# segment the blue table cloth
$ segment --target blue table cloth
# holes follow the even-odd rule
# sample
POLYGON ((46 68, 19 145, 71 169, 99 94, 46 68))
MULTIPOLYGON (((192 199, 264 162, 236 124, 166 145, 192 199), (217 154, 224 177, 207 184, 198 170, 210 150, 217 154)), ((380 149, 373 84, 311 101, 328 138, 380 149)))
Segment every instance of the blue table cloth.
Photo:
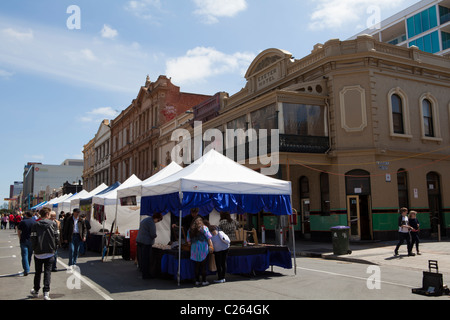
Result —
MULTIPOLYGON (((288 269, 292 269, 292 264, 291 253, 287 247, 276 247, 265 246, 261 247, 231 248, 230 249, 227 259, 227 273, 232 274, 250 274, 253 272, 264 272, 271 266, 276 266, 288 269)), ((161 273, 171 275, 176 279, 178 271, 178 255, 172 250, 162 255, 161 263, 161 273)), ((181 280, 195 279, 195 263, 189 259, 189 254, 183 251, 181 262, 181 280)), ((216 274, 208 269, 208 275, 216 274)))

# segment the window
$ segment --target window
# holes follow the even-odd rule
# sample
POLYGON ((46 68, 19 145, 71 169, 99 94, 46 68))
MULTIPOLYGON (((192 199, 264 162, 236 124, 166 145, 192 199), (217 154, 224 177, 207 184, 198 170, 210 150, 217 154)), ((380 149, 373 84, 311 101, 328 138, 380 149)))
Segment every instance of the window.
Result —
POLYGON ((307 199, 310 197, 309 194, 309 180, 306 176, 302 176, 300 179, 300 199, 307 199))
POLYGON ((251 120, 252 128, 256 130, 264 129, 268 129, 268 134, 270 134, 270 130, 278 128, 277 119, 276 108, 275 104, 263 108, 251 113, 251 120))
POLYGON ((409 208, 408 186, 408 180, 407 173, 404 169, 400 169, 397 174, 398 194, 399 208, 400 208, 404 207, 409 208))
POLYGON ((433 28, 438 25, 437 17, 437 13, 436 6, 432 6, 432 7, 417 14, 412 17, 407 19, 408 37, 411 38, 417 35, 433 28))
POLYGON ((391 138, 399 138, 410 139, 412 138, 411 131, 409 111, 408 100, 406 93, 400 88, 396 87, 389 91, 387 98, 388 100, 388 114, 389 118, 390 134, 391 138))
POLYGON ((440 51, 439 35, 439 31, 436 31, 423 37, 421 37, 413 41, 409 42, 409 47, 414 46, 412 45, 416 46, 420 49, 419 50, 431 53, 436 53, 440 51))
POLYGON ((393 94, 391 97, 392 109, 393 131, 397 134, 404 134, 405 132, 404 128, 403 109, 403 103, 401 97, 397 94, 393 94))
POLYGON ((326 136, 326 119, 325 108, 320 106, 311 105, 295 104, 283 103, 284 132, 286 134, 306 136, 326 136))
POLYGON ((432 105, 430 101, 428 99, 424 99, 422 102, 423 119, 424 131, 424 136, 429 137, 435 137, 434 133, 433 114, 432 105))
POLYGON ((421 121, 421 126, 422 140, 425 141, 426 140, 431 141, 442 142, 439 120, 439 115, 438 102, 430 93, 426 93, 421 96, 419 100, 421 121))

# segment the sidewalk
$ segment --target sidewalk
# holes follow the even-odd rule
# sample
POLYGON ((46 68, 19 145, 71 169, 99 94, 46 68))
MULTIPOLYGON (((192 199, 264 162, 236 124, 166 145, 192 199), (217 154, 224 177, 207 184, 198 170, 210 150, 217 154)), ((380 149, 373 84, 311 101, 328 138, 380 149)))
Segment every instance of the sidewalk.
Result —
POLYGON ((327 259, 331 259, 359 263, 370 264, 382 266, 396 266, 424 271, 428 270, 428 260, 438 260, 439 272, 445 273, 450 277, 450 240, 446 239, 441 242, 426 240, 421 240, 420 247, 421 255, 417 255, 413 257, 407 256, 406 244, 402 245, 399 250, 399 256, 394 256, 394 250, 398 241, 366 242, 351 242, 350 245, 351 254, 337 256, 333 254, 333 247, 332 243, 301 240, 296 240, 296 256, 311 257, 327 259))

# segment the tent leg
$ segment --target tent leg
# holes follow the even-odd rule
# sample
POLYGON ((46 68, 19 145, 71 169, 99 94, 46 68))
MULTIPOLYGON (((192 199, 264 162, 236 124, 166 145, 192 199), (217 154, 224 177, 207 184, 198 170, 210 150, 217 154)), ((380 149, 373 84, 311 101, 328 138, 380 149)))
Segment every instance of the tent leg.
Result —
POLYGON ((178 240, 179 244, 178 261, 178 270, 177 277, 178 285, 180 288, 181 280, 181 254, 182 236, 182 210, 180 210, 179 213, 179 235, 178 240))
POLYGON ((296 255, 296 251, 295 234, 294 226, 295 225, 291 224, 292 234, 293 245, 294 261, 294 275, 297 275, 297 270, 296 255))

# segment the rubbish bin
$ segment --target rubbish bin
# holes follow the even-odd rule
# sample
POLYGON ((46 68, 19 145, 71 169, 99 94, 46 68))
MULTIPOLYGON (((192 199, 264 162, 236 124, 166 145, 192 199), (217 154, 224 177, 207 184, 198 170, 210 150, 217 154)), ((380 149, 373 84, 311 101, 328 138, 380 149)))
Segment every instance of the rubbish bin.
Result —
POLYGON ((334 255, 342 255, 351 254, 352 252, 349 248, 349 231, 350 227, 346 226, 336 226, 331 228, 332 236, 333 247, 333 251, 334 255))

